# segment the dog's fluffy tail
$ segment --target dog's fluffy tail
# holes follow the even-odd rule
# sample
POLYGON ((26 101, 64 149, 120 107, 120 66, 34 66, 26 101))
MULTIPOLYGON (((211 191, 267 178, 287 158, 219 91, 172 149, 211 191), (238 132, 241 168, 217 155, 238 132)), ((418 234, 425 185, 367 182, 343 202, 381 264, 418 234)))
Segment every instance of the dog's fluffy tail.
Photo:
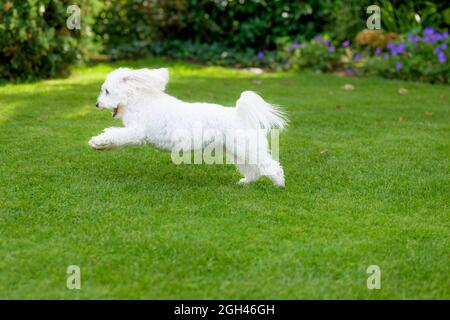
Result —
POLYGON ((236 111, 244 120, 254 128, 261 128, 269 132, 273 128, 277 128, 282 129, 286 127, 287 123, 287 119, 286 115, 278 106, 272 105, 263 100, 263 98, 254 92, 250 91, 243 91, 236 104, 236 111))

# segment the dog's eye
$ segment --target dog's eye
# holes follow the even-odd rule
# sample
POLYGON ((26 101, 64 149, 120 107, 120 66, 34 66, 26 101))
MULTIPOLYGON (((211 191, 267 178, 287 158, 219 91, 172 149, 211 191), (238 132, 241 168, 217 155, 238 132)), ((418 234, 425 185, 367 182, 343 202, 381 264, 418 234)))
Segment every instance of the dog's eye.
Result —
POLYGON ((105 91, 108 96, 109 92, 106 88, 105 90, 105 91))

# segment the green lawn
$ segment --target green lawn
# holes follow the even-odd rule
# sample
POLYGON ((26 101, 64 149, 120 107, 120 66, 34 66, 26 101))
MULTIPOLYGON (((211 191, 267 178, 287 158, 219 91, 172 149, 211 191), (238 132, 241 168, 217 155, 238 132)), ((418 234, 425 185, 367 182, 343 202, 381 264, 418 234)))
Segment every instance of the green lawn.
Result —
POLYGON ((367 78, 359 79, 309 73, 270 73, 261 75, 230 69, 197 66, 160 60, 101 65, 76 69, 71 78, 0 87, 0 298, 32 298, 269 299, 352 298, 363 299, 399 298, 450 298, 450 242, 449 177, 450 87, 367 78), (171 67, 170 94, 189 101, 205 101, 233 105, 243 90, 256 90, 269 101, 286 107, 292 123, 281 137, 280 158, 286 174, 286 189, 277 188, 265 179, 248 186, 237 185, 240 176, 232 165, 173 165, 169 154, 149 147, 131 148, 100 152, 91 149, 86 142, 107 127, 121 125, 109 112, 99 112, 94 105, 101 84, 108 72, 119 65, 135 67, 167 66, 171 67), (81 290, 67 290, 66 285, 66 267, 73 264, 81 268, 81 290), (378 265, 381 269, 381 290, 367 290, 368 265, 378 265), (340 88, 347 83, 353 84, 356 90, 348 92, 340 88), (405 96, 397 92, 402 86, 409 90, 405 96))

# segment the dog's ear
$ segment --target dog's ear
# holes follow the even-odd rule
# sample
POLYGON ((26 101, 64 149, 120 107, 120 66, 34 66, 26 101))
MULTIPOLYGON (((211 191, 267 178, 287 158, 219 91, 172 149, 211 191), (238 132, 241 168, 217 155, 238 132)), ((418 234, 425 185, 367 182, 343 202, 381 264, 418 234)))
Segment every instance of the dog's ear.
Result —
POLYGON ((132 70, 122 79, 126 82, 132 81, 141 86, 146 88, 155 89, 160 91, 164 91, 168 82, 169 78, 169 73, 167 68, 154 69, 150 69, 144 68, 145 69, 132 70))
POLYGON ((153 72, 155 79, 155 80, 158 84, 159 89, 163 92, 166 88, 167 84, 169 80, 169 72, 167 68, 160 68, 158 69, 150 70, 153 72))

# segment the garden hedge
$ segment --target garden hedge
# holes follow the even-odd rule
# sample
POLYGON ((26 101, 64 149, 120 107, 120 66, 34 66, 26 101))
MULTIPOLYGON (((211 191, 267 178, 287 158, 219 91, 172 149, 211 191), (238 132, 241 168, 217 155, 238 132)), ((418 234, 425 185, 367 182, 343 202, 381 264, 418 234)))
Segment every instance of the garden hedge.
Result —
POLYGON ((68 30, 66 20, 71 15, 67 13, 68 6, 72 5, 74 1, 40 0, 6 0, 0 4, 0 80, 30 80, 58 76, 67 74, 70 66, 88 56, 94 51, 94 35, 91 28, 95 20, 96 13, 99 11, 101 2, 96 0, 86 0, 76 1, 81 8, 81 30, 68 30))

